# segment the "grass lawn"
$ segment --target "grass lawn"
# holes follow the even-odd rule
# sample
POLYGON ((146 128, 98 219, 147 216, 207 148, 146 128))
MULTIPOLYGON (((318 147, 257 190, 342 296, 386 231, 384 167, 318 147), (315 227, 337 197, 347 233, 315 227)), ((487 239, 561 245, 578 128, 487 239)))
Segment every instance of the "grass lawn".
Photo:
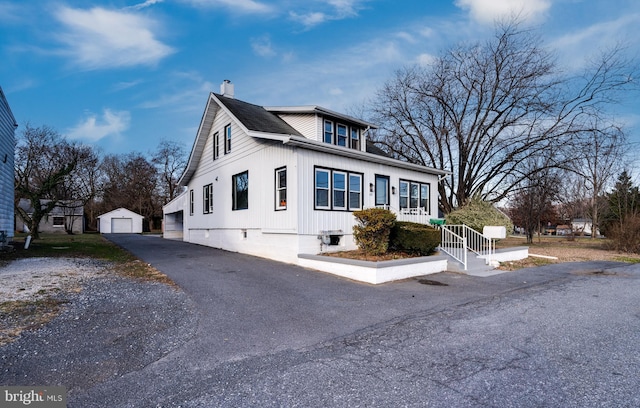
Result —
POLYGON ((24 249, 26 234, 18 234, 13 240, 14 251, 0 251, 0 266, 5 263, 17 259, 33 257, 91 258, 114 262, 114 268, 119 274, 130 277, 153 281, 157 281, 169 284, 174 284, 168 277, 149 265, 135 258, 132 254, 108 241, 98 233, 88 233, 71 235, 67 234, 41 233, 40 239, 32 240, 28 249, 24 249))

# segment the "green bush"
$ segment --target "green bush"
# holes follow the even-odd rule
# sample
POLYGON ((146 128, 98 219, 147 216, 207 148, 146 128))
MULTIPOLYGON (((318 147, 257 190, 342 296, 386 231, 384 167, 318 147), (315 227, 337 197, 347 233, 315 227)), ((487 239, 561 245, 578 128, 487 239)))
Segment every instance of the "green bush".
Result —
POLYGON ((395 215, 388 210, 376 208, 364 209, 353 213, 359 223, 353 227, 354 239, 359 248, 368 255, 381 255, 387 252, 390 232, 396 221, 395 215))
POLYGON ((446 215, 446 224, 451 225, 457 225, 464 224, 482 234, 484 226, 505 226, 508 235, 513 231, 513 224, 509 217, 494 207, 492 203, 484 201, 478 198, 472 198, 464 205, 446 215))
POLYGON ((418 255, 425 256, 433 254, 441 242, 441 232, 434 228, 424 224, 409 222, 397 222, 391 231, 390 238, 390 247, 395 250, 402 251, 418 255))

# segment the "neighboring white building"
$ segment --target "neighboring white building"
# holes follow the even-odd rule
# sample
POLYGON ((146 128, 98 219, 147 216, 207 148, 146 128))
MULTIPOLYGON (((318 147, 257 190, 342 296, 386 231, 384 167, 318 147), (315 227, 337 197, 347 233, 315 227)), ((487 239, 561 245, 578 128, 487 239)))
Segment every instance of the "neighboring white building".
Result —
POLYGON ((0 86, 0 234, 4 234, 7 240, 14 236, 14 179, 15 130, 18 126, 3 92, 0 86))
POLYGON ((179 182, 186 191, 164 207, 164 237, 181 238, 185 241, 298 264, 298 254, 316 254, 322 251, 355 249, 352 230, 355 223, 354 210, 377 206, 387 207, 400 214, 399 219, 427 222, 438 215, 438 177, 448 172, 391 159, 368 142, 369 132, 376 127, 364 121, 316 106, 264 107, 234 99, 232 84, 225 80, 221 87, 221 94, 210 93, 187 166, 179 182))
POLYGON ((99 232, 104 234, 111 233, 143 233, 143 216, 127 209, 123 208, 119 208, 98 216, 98 228, 99 232))
MULTIPOLYGON (((57 203, 41 220, 38 227, 38 232, 57 233, 65 233, 82 234, 84 231, 84 208, 81 202, 70 200, 64 200, 57 203)), ((18 206, 27 216, 32 217, 34 210, 29 200, 23 198, 19 200, 18 206)), ((15 219, 15 230, 23 232, 29 232, 29 226, 18 212, 15 219)), ((43 199, 39 201, 44 208, 51 200, 43 199)))

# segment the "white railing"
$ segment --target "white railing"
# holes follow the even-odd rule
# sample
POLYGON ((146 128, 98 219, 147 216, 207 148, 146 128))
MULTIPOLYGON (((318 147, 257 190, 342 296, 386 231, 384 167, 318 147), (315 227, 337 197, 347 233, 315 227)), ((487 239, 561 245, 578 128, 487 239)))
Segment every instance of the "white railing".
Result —
MULTIPOLYGON (((459 237, 465 242, 468 250, 474 252, 480 257, 484 258, 486 263, 489 264, 493 255, 495 252, 495 245, 492 239, 486 237, 482 234, 471 228, 465 225, 445 225, 441 226, 443 233, 443 244, 444 242, 444 231, 446 230, 459 237)), ((465 264, 464 262, 466 271, 466 261, 465 264)), ((442 249, 448 253, 444 248, 442 249)))
POLYGON ((440 225, 441 233, 441 241, 440 249, 452 257, 463 265, 465 272, 467 269, 467 263, 468 249, 467 242, 465 238, 457 234, 450 229, 440 225))
POLYGON ((434 218, 429 213, 422 208, 407 208, 397 209, 388 205, 380 205, 375 208, 381 208, 386 209, 390 211, 395 214, 398 221, 414 222, 424 224, 430 224, 430 219, 434 218))

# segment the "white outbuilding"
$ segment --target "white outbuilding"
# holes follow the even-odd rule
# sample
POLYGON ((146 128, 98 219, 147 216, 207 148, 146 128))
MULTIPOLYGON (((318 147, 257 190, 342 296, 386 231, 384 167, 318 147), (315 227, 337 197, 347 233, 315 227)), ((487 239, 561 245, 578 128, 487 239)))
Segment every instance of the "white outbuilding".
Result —
POLYGON ((98 216, 98 228, 100 233, 143 233, 143 216, 127 209, 123 208, 119 208, 98 216))

